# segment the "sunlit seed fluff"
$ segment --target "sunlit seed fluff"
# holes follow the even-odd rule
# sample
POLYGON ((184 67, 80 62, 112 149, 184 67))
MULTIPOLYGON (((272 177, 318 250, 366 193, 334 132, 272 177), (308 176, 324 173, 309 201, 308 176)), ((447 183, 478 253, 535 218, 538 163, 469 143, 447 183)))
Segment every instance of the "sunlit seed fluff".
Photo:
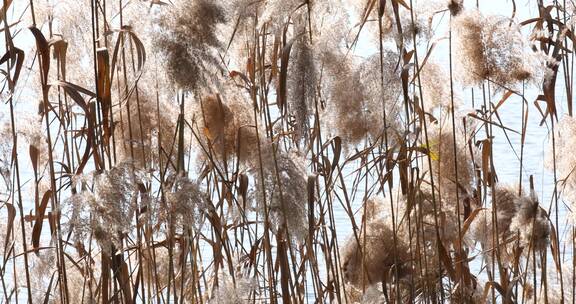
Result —
POLYGON ((402 127, 401 116, 401 103, 398 98, 402 95, 399 62, 399 54, 394 51, 384 50, 381 59, 379 54, 371 57, 361 65, 357 73, 357 79, 363 83, 366 94, 366 98, 363 111, 366 116, 366 123, 368 127, 370 136, 374 140, 386 131, 388 139, 392 140, 395 133, 400 131, 402 127), (386 120, 384 123, 384 111, 386 116, 386 120))
POLYGON ((297 0, 266 0, 264 8, 260 17, 260 22, 259 27, 263 25, 263 23, 267 23, 273 33, 279 33, 284 26, 289 22, 289 19, 298 19, 302 14, 306 14, 307 11, 306 8, 301 5, 302 3, 297 0))
POLYGON ((405 264, 410 260, 410 255, 407 246, 402 239, 396 241, 396 249, 395 251, 393 232, 391 225, 385 220, 380 218, 367 223, 366 234, 361 230, 359 234, 359 240, 356 240, 354 236, 350 237, 340 252, 345 280, 356 286, 362 286, 363 282, 367 285, 373 284, 381 281, 382 277, 396 265, 400 267, 405 264), (396 260, 399 264, 394 264, 396 260))
POLYGON ((456 196, 458 190, 459 194, 460 203, 462 203, 463 194, 469 191, 474 179, 474 167, 468 146, 466 134, 456 125, 456 134, 453 133, 451 122, 451 118, 446 118, 438 124, 428 128, 428 141, 432 166, 431 174, 433 174, 435 186, 440 191, 441 199, 456 205, 456 196))
POLYGON ((523 195, 517 198, 516 205, 517 210, 510 224, 510 231, 519 236, 519 245, 526 250, 533 249, 539 252, 545 251, 549 243, 550 237, 550 229, 551 229, 547 213, 539 204, 535 193, 531 193, 529 196, 523 195))
POLYGON ((542 303, 557 304, 569 302, 574 298, 574 290, 571 286, 575 285, 574 276, 574 265, 572 261, 572 257, 564 257, 564 261, 561 261, 562 269, 562 277, 560 277, 560 273, 556 267, 546 267, 546 272, 538 266, 539 269, 534 270, 533 265, 528 264, 528 268, 526 271, 528 278, 527 282, 532 282, 534 275, 546 277, 547 288, 537 285, 536 293, 532 284, 526 283, 525 291, 523 295, 526 299, 526 304, 542 303))
MULTIPOLYGON (((85 262, 84 259, 71 252, 66 254, 65 264, 62 269, 65 267, 66 273, 65 283, 69 290, 67 296, 68 301, 75 303, 95 304, 99 302, 97 296, 99 269, 94 264, 99 262, 99 255, 95 254, 90 257, 90 262, 85 262)), ((62 303, 61 294, 53 289, 49 289, 49 287, 54 288, 53 281, 53 275, 58 272, 56 257, 54 251, 42 250, 39 255, 29 255, 30 286, 32 295, 32 303, 44 303, 46 299, 50 303, 62 303), (53 292, 47 297, 47 291, 53 292)), ((18 277, 21 285, 26 285, 25 276, 18 277)))
POLYGON ((573 152, 573 148, 576 143, 576 118, 565 114, 555 126, 554 141, 555 146, 553 146, 553 141, 550 136, 547 150, 545 154, 545 166, 550 171, 556 169, 558 180, 559 193, 561 198, 570 206, 571 212, 570 217, 573 222, 576 220, 574 209, 576 198, 576 174, 574 173, 576 169, 576 156, 573 152))
POLYGON ((308 234, 308 211, 307 176, 304 156, 297 151, 283 152, 277 151, 275 156, 272 154, 263 160, 262 167, 263 175, 261 175, 259 166, 252 169, 255 182, 255 191, 252 195, 256 209, 263 215, 264 209, 263 203, 266 202, 273 230, 278 233, 282 228, 286 227, 293 242, 302 244, 308 234))
POLYGON ((253 163, 257 162, 258 154, 258 141, 262 138, 258 134, 257 130, 253 116, 253 111, 247 101, 240 99, 223 100, 218 96, 208 95, 197 104, 193 110, 195 116, 198 121, 198 126, 202 132, 201 137, 206 149, 212 151, 222 160, 230 160, 235 154, 242 163, 253 163))
POLYGON ((114 145, 118 162, 133 160, 135 166, 141 169, 155 169, 159 168, 161 164, 168 169, 173 168, 173 166, 166 166, 170 160, 174 165, 177 154, 176 150, 177 144, 175 138, 178 120, 178 112, 177 108, 174 104, 163 101, 157 101, 143 90, 138 90, 138 92, 134 92, 128 100, 114 113, 113 117, 115 125, 114 132, 114 145), (170 154, 170 158, 166 157, 170 154))
MULTIPOLYGON (((394 246, 395 242, 393 223, 390 211, 388 205, 391 201, 381 198, 372 198, 367 205, 368 209, 366 215, 370 220, 366 222, 366 227, 360 227, 358 234, 358 239, 352 234, 340 249, 340 253, 345 281, 356 287, 368 286, 377 283, 381 281, 383 276, 395 266, 400 270, 401 275, 405 275, 404 270, 411 258, 407 241, 405 237, 405 231, 396 231, 396 246, 394 246)), ((395 203, 401 205, 406 202, 405 201, 395 203)))
POLYGON ((217 288, 213 297, 208 303, 229 304, 241 304, 250 303, 255 291, 256 287, 255 281, 247 277, 239 276, 234 279, 227 277, 221 281, 221 285, 217 288))
POLYGON ((377 288, 377 285, 373 285, 368 288, 367 288, 362 297, 362 299, 361 303, 364 304, 380 304, 385 302, 385 298, 383 292, 377 288))
MULTIPOLYGON (((58 0, 60 1, 47 0, 34 2, 34 10, 36 15, 36 26, 43 30, 48 29, 48 23, 51 19, 50 33, 54 34, 54 38, 61 37, 69 43, 66 54, 67 62, 74 63, 66 65, 66 76, 67 80, 72 81, 76 84, 86 87, 93 84, 93 80, 88 76, 87 69, 92 67, 91 62, 93 55, 93 50, 85 46, 92 45, 93 41, 91 22, 91 12, 84 3, 72 0, 58 0)), ((56 77, 56 69, 51 69, 51 76, 56 77)), ((35 72, 32 77, 39 77, 39 73, 35 72)), ((32 14, 25 14, 25 17, 30 18, 32 14)), ((39 84, 41 79, 37 79, 35 83, 39 84)), ((108 11, 113 6, 109 4, 108 11)), ((105 39, 103 36, 95 38, 105 39)), ((31 19, 28 24, 32 24, 31 19)), ((43 35, 47 35, 46 30, 43 35)))
POLYGON ((73 241, 78 241, 82 242, 88 239, 92 230, 90 215, 91 207, 97 205, 94 194, 88 190, 82 190, 72 195, 60 204, 64 224, 63 229, 66 233, 70 233, 73 241))
POLYGON ((383 212, 389 208, 389 206, 385 206, 385 203, 383 199, 379 196, 374 196, 376 197, 371 197, 366 200, 364 205, 362 209, 362 215, 363 213, 364 220, 368 222, 377 218, 381 215, 382 211, 383 212))
MULTIPOLYGON (((493 250, 496 244, 493 239, 493 236, 496 232, 496 224, 498 228, 498 232, 497 236, 500 244, 510 236, 510 223, 516 212, 516 201, 518 197, 518 192, 517 188, 510 186, 497 184, 495 187, 495 192, 489 196, 495 204, 497 221, 494 220, 492 206, 480 211, 478 215, 471 224, 469 231, 472 239, 480 243, 484 248, 484 250, 493 250)), ((506 254, 508 250, 501 250, 504 260, 512 258, 506 254)))
MULTIPOLYGON (((48 144, 45 133, 45 127, 41 116, 33 114, 20 113, 19 118, 14 122, 16 123, 15 127, 18 138, 20 139, 18 143, 19 148, 25 148, 27 152, 31 146, 38 152, 38 156, 37 160, 38 164, 39 174, 48 163, 49 159, 48 148, 48 144)), ((53 150, 53 157, 57 158, 56 152, 53 150)), ((12 138, 11 130, 8 138, 12 138)))
POLYGON ((175 180, 172 191, 171 191, 166 194, 166 198, 169 208, 168 212, 163 212, 166 218, 164 222, 168 223, 168 217, 171 217, 173 222, 184 227, 189 227, 194 228, 195 224, 202 212, 207 206, 207 197, 201 190, 199 184, 186 177, 180 177, 175 180))
POLYGON ((312 34, 312 42, 316 55, 320 56, 329 49, 337 49, 342 48, 352 26, 350 22, 350 10, 349 3, 345 0, 334 0, 332 1, 311 1, 311 6, 312 18, 311 22, 312 34))
POLYGON ((522 255, 528 255, 532 250, 541 251, 546 250, 549 241, 550 233, 550 226, 547 214, 539 205, 536 197, 534 193, 528 195, 523 192, 519 194, 517 187, 497 184, 496 187, 496 192, 492 202, 493 205, 486 210, 481 211, 470 227, 475 239, 483 245, 485 250, 493 248, 496 244, 493 239, 493 235, 498 228, 498 239, 501 246, 501 253, 504 261, 510 262, 513 255, 513 248, 517 245, 524 250, 522 255), (497 217, 497 221, 493 221, 493 208, 495 208, 497 217), (515 242, 508 242, 511 238, 519 237, 515 242))
POLYGON ((108 170, 95 174, 94 179, 94 197, 93 204, 90 208, 92 221, 91 225, 94 233, 94 237, 104 246, 103 250, 110 249, 105 247, 113 244, 118 246, 122 235, 131 231, 136 204, 138 190, 136 182, 139 178, 138 173, 131 162, 124 162, 108 170))
POLYGON ((477 85, 486 79, 501 85, 510 87, 521 81, 534 79, 543 67, 528 46, 526 39, 522 35, 517 24, 505 17, 492 15, 486 16, 478 11, 472 10, 463 12, 454 19, 451 26, 454 32, 454 54, 458 63, 455 67, 458 75, 464 85, 477 85))
MULTIPOLYGON (((444 69, 440 64, 430 60, 425 63, 421 68, 420 73, 420 78, 423 102, 424 102, 424 111, 431 113, 436 109, 441 109, 447 112, 452 108, 452 102, 453 98, 450 87, 449 72, 444 69)), ((457 97, 454 97, 454 107, 457 108, 460 103, 457 97)))
POLYGON ((391 51, 385 51, 383 58, 383 75, 381 72, 379 55, 371 56, 360 65, 356 66, 342 55, 335 53, 324 59, 336 61, 326 66, 328 86, 329 102, 326 108, 328 115, 327 127, 336 135, 340 136, 347 145, 357 145, 369 139, 374 142, 384 138, 384 130, 386 129, 388 139, 392 140, 395 133, 401 128, 400 105, 398 99, 401 94, 401 85, 399 72, 397 68, 398 54, 391 51), (384 119, 384 112, 386 112, 386 123, 384 119))
POLYGON ((198 296, 194 276, 187 271, 181 271, 183 267, 191 267, 190 260, 187 260, 187 256, 190 252, 186 250, 185 242, 181 240, 177 240, 172 248, 171 253, 166 245, 157 244, 153 246, 142 248, 140 257, 135 262, 141 263, 141 270, 144 279, 153 284, 160 289, 168 288, 168 286, 175 286, 175 292, 179 294, 179 298, 185 303, 193 303, 198 300, 198 296), (172 269, 170 265, 172 262, 172 269))
MULTIPOLYGON (((159 287, 164 287, 168 285, 169 272, 169 266, 170 260, 168 248, 164 246, 159 246, 155 247, 151 246, 141 250, 142 252, 140 259, 141 266, 144 278, 158 283, 159 287)), ((178 255, 178 247, 173 248, 173 257, 178 255)), ((175 263, 174 267, 178 267, 176 259, 172 259, 175 263)))
POLYGON ((294 43, 291 54, 291 60, 289 64, 288 75, 288 104, 290 111, 295 118, 294 127, 294 137, 297 142, 304 138, 308 132, 309 124, 309 110, 314 107, 314 103, 316 91, 317 79, 316 65, 313 56, 313 50, 311 46, 307 35, 303 35, 294 43))
POLYGON ((194 91, 199 87, 209 83, 211 75, 217 71, 221 63, 215 50, 223 45, 218 35, 218 26, 226 21, 225 11, 217 2, 206 0, 199 0, 189 1, 181 0, 175 2, 175 6, 169 6, 160 23, 160 31, 157 35, 156 45, 166 58, 166 69, 173 82, 179 87, 186 90, 194 91))
MULTIPOLYGON (((378 23, 379 17, 379 4, 375 3, 371 10, 366 22, 364 24, 362 30, 362 35, 373 38, 370 40, 374 43, 377 43, 380 38, 380 27, 378 23)), ((387 38, 393 37, 396 31, 396 24, 392 5, 386 5, 381 20, 381 27, 382 37, 387 38)), ((354 15, 352 17, 359 21, 363 18, 370 3, 363 0, 355 0, 351 1, 347 1, 347 5, 352 7, 354 15)))
POLYGON ((328 103, 324 114, 326 118, 322 120, 326 123, 326 129, 341 137, 346 144, 351 145, 357 144, 366 138, 368 131, 367 127, 363 119, 362 110, 365 94, 360 79, 355 78, 354 69, 351 61, 343 56, 343 54, 329 52, 323 57, 326 64, 326 79, 325 84, 328 97, 328 103))
POLYGON ((429 10, 434 8, 430 5, 424 6, 420 5, 415 8, 414 12, 407 10, 400 10, 400 23, 402 27, 402 34, 401 36, 397 29, 397 25, 394 25, 393 32, 395 32, 395 38, 397 43, 399 43, 401 37, 403 43, 413 43, 415 37, 417 43, 428 41, 432 34, 430 20, 427 15, 430 13, 429 10))

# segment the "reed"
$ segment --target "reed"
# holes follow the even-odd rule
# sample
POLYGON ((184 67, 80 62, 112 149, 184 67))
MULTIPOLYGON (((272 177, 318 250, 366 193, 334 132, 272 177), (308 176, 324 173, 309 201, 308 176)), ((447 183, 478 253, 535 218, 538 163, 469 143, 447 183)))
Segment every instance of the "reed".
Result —
POLYGON ((479 1, 353 0, 177 0, 3 1, 1 12, 4 54, 0 59, 2 83, 0 90, 0 299, 9 303, 575 303, 575 240, 576 158, 572 150, 576 131, 572 107, 575 4, 559 1, 499 4, 501 16, 479 1), (543 163, 533 155, 543 131, 549 135, 543 163))

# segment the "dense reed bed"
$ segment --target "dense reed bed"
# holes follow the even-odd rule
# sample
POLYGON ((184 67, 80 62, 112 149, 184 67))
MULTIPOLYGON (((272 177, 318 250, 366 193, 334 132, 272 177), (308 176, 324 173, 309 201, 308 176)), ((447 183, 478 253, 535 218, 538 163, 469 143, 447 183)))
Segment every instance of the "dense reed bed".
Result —
POLYGON ((573 82, 575 5, 570 1, 486 2, 454 0, 80 0, 3 0, 1 13, 2 33, 0 128, 0 303, 574 303, 576 175, 574 151, 573 82), (525 144, 536 134, 526 126, 534 116, 549 135, 546 162, 536 165, 552 179, 550 188, 538 187, 544 177, 528 171, 525 144), (514 161, 496 166, 504 156, 495 152, 496 142, 504 143, 514 161), (503 110, 510 106, 518 112, 516 124, 504 123, 503 110), (496 15, 487 10, 492 4, 504 8, 496 15), (502 171, 514 172, 506 178, 498 178, 502 171))

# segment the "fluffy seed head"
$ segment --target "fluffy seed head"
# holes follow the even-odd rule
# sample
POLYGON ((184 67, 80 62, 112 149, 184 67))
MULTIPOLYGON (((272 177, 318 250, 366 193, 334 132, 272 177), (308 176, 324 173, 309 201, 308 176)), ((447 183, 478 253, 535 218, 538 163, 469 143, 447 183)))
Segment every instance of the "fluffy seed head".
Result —
POLYGON ((576 156, 573 152, 576 136, 576 120, 573 116, 564 115, 556 126, 554 137, 555 147, 552 146, 552 139, 549 140, 549 145, 545 157, 545 165, 547 169, 552 171, 556 168, 558 176, 558 183, 560 190, 561 196, 570 207, 572 211, 570 217, 573 222, 576 218, 574 210, 576 199, 576 156), (553 164, 555 159, 556 165, 553 164), (556 157, 553 156, 555 152, 556 157))
POLYGON ((382 85, 379 55, 370 57, 356 68, 337 54, 333 54, 333 59, 339 62, 326 67, 333 77, 329 82, 328 87, 330 99, 330 103, 327 107, 329 119, 328 126, 335 134, 340 136, 347 145, 356 145, 368 139, 375 141, 382 138, 385 128, 389 139, 395 138, 391 136, 400 129, 400 106, 398 99, 401 93, 401 83, 397 65, 399 58, 395 52, 386 51, 383 58, 383 85, 382 85), (386 123, 384 123, 384 110, 386 114, 386 123))
POLYGON ((277 152, 275 161, 272 155, 270 157, 263 160, 262 168, 264 173, 264 184, 262 184, 262 179, 259 169, 253 168, 255 181, 255 192, 253 195, 254 204, 259 212, 265 212, 262 203, 265 201, 268 206, 269 216, 273 224, 273 230, 278 231, 285 225, 292 239, 296 243, 302 243, 308 234, 308 214, 307 177, 305 163, 305 158, 298 152, 292 151, 287 153, 281 153, 277 152))
POLYGON ((242 99, 232 99, 228 101, 224 101, 218 96, 208 95, 199 102, 193 111, 195 116, 202 131, 202 139, 207 149, 211 149, 216 155, 222 159, 230 159, 231 156, 236 155, 242 163, 250 163, 255 162, 258 157, 258 139, 262 140, 262 136, 258 135, 256 127, 254 127, 254 121, 252 110, 247 102, 242 99))
POLYGON ((174 141, 178 119, 178 112, 175 106, 171 103, 161 101, 157 104, 156 100, 140 89, 137 96, 135 92, 121 107, 114 115, 114 121, 116 125, 114 129, 115 135, 115 144, 117 160, 121 162, 124 161, 133 160, 135 166, 142 169, 157 169, 160 165, 160 161, 165 167, 169 159, 165 157, 170 154, 170 160, 175 164, 177 142, 174 141))
POLYGON ((218 36, 218 26, 226 21, 224 10, 217 2, 206 0, 199 0, 189 1, 183 0, 176 2, 175 6, 170 8, 160 21, 161 30, 156 41, 156 45, 166 58, 167 72, 174 83, 179 87, 193 92, 199 87, 210 83, 205 75, 215 74, 214 67, 220 67, 220 62, 214 50, 222 46, 218 36))
POLYGON ((407 241, 399 231, 396 240, 396 248, 394 245, 394 236, 392 224, 392 219, 388 205, 390 201, 383 198, 377 197, 369 200, 366 206, 366 227, 361 227, 358 233, 358 240, 353 234, 343 246, 340 253, 346 282, 356 287, 368 286, 380 282, 383 276, 395 266, 401 268, 405 268, 411 258, 407 241))
POLYGON ((517 198, 516 205, 517 210, 510 224, 510 231, 513 233, 518 233, 519 239, 519 245, 526 250, 533 248, 538 252, 545 251, 549 242, 550 232, 550 227, 547 214, 545 210, 539 206, 537 198, 535 194, 533 193, 529 196, 524 195, 517 198))
POLYGON ((302 36, 296 42, 293 47, 291 55, 291 61, 289 65, 288 78, 288 104, 290 111, 295 117, 294 131, 295 135, 295 139, 297 142, 306 136, 307 130, 309 126, 309 109, 314 106, 314 102, 316 89, 317 79, 315 62, 313 56, 313 51, 308 41, 308 36, 302 36))
POLYGON ((517 25, 508 18, 499 16, 485 16, 478 11, 465 11, 457 16, 451 25, 454 31, 455 47, 455 53, 458 62, 457 71, 464 85, 476 85, 487 79, 494 82, 498 85, 511 86, 520 81, 534 79, 541 69, 541 64, 536 58, 532 51, 528 50, 528 43, 521 33, 517 25))
POLYGON ((474 179, 474 168, 466 140, 466 134, 457 128, 456 131, 455 142, 452 126, 445 121, 428 129, 428 138, 429 147, 432 163, 432 168, 431 173, 434 177, 435 186, 439 189, 442 199, 453 204, 456 204, 456 191, 462 193, 459 198, 462 200, 464 194, 468 191, 472 184, 474 179))

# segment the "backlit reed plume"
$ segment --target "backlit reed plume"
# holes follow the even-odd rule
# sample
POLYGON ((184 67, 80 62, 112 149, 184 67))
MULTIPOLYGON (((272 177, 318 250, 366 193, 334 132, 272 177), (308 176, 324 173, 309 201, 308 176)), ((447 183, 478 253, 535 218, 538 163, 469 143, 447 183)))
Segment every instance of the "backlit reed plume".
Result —
MULTIPOLYGON (((309 39, 305 32, 297 33, 301 35, 294 44, 291 54, 291 61, 289 66, 288 87, 288 103, 290 111, 295 118, 294 126, 295 140, 298 141, 306 136, 309 126, 309 115, 310 109, 313 109, 316 95, 317 77, 316 66, 312 47, 308 41, 309 39)), ((305 27, 300 28, 305 29, 305 27)))
MULTIPOLYGON (((424 110, 427 112, 434 113, 434 110, 439 109, 444 110, 447 114, 452 107, 452 99, 450 85, 449 72, 439 64, 431 60, 430 60, 421 67, 420 76, 424 106, 424 110)), ((454 97, 454 105, 456 109, 461 103, 460 102, 457 97, 454 97)))
MULTIPOLYGON (((158 246, 154 247, 150 246, 142 250, 142 256, 140 257, 140 261, 143 271, 143 275, 146 280, 153 282, 158 282, 159 287, 164 289, 167 285, 169 280, 170 272, 169 264, 170 260, 169 251, 166 246, 158 246)), ((173 256, 179 256, 179 246, 175 246, 172 251, 173 256)), ((178 269, 180 265, 174 265, 178 269)), ((178 262, 178 259, 174 260, 178 262)))
POLYGON ((496 240, 500 246, 500 258, 504 261, 509 263, 513 262, 513 248, 518 244, 523 251, 523 255, 529 255, 532 249, 538 251, 545 251, 549 241, 550 233, 550 226, 546 212, 540 207, 536 198, 533 193, 528 196, 524 192, 518 196, 518 188, 512 186, 497 184, 495 194, 491 204, 495 204, 480 212, 477 218, 475 218, 470 227, 470 231, 472 238, 480 243, 489 256, 491 251, 496 250, 496 240), (493 207, 496 211, 496 220, 493 216, 494 212, 493 207), (515 240, 516 236, 520 238, 515 240))
MULTIPOLYGON (((368 15, 366 15, 366 9, 369 8, 371 3, 361 0, 348 1, 354 9, 354 17, 358 18, 357 22, 365 21, 362 18, 366 20, 362 28, 363 33, 366 37, 370 37, 371 42, 377 45, 380 38, 379 19, 379 4, 377 3, 373 6, 368 15)), ((386 5, 385 9, 382 15, 381 21, 382 33, 382 37, 389 38, 395 34, 396 28, 396 24, 394 14, 391 5, 386 5)))
POLYGON ((222 280, 221 279, 220 285, 216 290, 212 299, 207 303, 230 304, 240 304, 249 303, 254 296, 255 289, 255 285, 253 280, 247 277, 238 275, 236 278, 226 277, 222 280))
POLYGON ((218 73, 219 67, 221 67, 220 60, 216 52, 223 45, 218 35, 218 26, 227 20, 224 9, 219 3, 208 0, 176 1, 174 6, 166 7, 167 11, 160 21, 160 31, 157 35, 156 45, 166 57, 166 70, 171 80, 179 87, 186 90, 193 91, 199 87, 210 83, 214 73, 218 73))
POLYGON ((237 99, 233 98, 223 100, 220 96, 208 95, 195 105, 193 111, 194 115, 198 122, 198 126, 202 132, 200 135, 202 141, 205 145, 208 152, 212 151, 222 160, 230 160, 232 156, 236 155, 241 162, 246 164, 251 163, 256 163, 258 160, 258 141, 259 137, 255 126, 254 125, 253 111, 248 101, 241 98, 237 99))
POLYGON ((529 276, 528 276, 530 283, 525 283, 523 287, 524 291, 523 296, 526 300, 526 304, 545 303, 556 304, 570 302, 574 297, 574 267, 571 261, 566 260, 562 261, 563 268, 562 275, 562 286, 560 282, 560 275, 556 268, 550 267, 546 268, 547 273, 545 274, 548 286, 547 290, 539 287, 535 295, 534 288, 531 281, 533 273, 528 272, 529 276))
POLYGON ((439 191, 441 199, 456 205, 456 191, 460 193, 459 199, 461 204, 464 195, 468 193, 474 181, 474 167, 468 146, 466 133, 462 131, 459 123, 457 122, 455 138, 452 128, 449 117, 444 117, 442 121, 435 125, 429 128, 429 147, 432 164, 432 169, 430 174, 433 174, 435 186, 439 191))
POLYGON ((403 43, 412 43, 415 36, 417 44, 425 43, 432 36, 431 21, 429 15, 436 5, 432 3, 425 5, 418 5, 412 10, 414 11, 402 9, 400 11, 400 23, 402 27, 402 35, 398 32, 397 25, 394 25, 393 32, 395 33, 394 37, 397 43, 400 43, 400 37, 403 43))
POLYGON ((385 128, 390 141, 401 127, 400 112, 401 104, 398 99, 401 94, 401 86, 398 68, 399 55, 391 51, 385 51, 383 58, 383 80, 384 86, 381 85, 380 60, 378 54, 367 59, 359 66, 355 66, 350 62, 336 54, 332 54, 334 62, 326 67, 326 77, 330 77, 328 91, 330 102, 327 107, 329 121, 327 126, 337 135, 343 138, 344 142, 350 145, 356 145, 369 138, 374 142, 378 140, 383 140, 385 128), (386 122, 384 122, 384 112, 386 112, 386 122))
MULTIPOLYGON (((260 22, 259 26, 262 26, 264 22, 270 27, 272 32, 279 34, 283 27, 288 24, 291 19, 300 19, 307 18, 307 10, 306 5, 301 5, 302 3, 296 0, 269 0, 265 2, 265 6, 260 17, 260 22)), ((311 4, 317 1, 310 1, 311 4)))
MULTIPOLYGON (((94 255, 90 257, 83 256, 79 254, 71 252, 65 260, 67 273, 68 294, 70 302, 77 303, 95 304, 98 303, 98 277, 101 275, 95 262, 99 262, 99 255, 94 255)), ((54 253, 44 249, 39 255, 35 255, 31 260, 32 265, 30 269, 32 280, 31 282, 33 291, 33 302, 44 303, 47 299, 49 303, 63 303, 59 290, 52 290, 53 293, 47 294, 56 279, 54 278, 58 271, 56 257, 54 253)))
MULTIPOLYGON (((66 53, 66 61, 74 64, 67 64, 65 71, 60 75, 78 84, 91 87, 93 84, 93 80, 87 76, 92 66, 91 62, 93 53, 92 47, 93 43, 91 24, 91 12, 88 8, 85 3, 71 0, 65 0, 61 1, 38 1, 35 5, 35 9, 39 14, 36 19, 37 27, 47 29, 49 26, 55 37, 60 37, 68 42, 68 47, 66 53)), ((55 78, 57 68, 52 68, 51 75, 55 78)), ((39 73, 33 73, 33 77, 39 77, 39 73)), ((41 83, 38 78, 36 83, 41 83)), ((30 17, 27 13, 26 17, 30 17)))
POLYGON ((367 7, 372 8, 363 26, 362 30, 367 32, 367 35, 371 37, 371 42, 378 46, 378 40, 382 39, 386 42, 391 42, 397 45, 413 43, 414 36, 418 43, 428 41, 432 34, 430 25, 432 13, 438 10, 439 4, 433 1, 421 3, 415 2, 415 6, 411 11, 400 5, 398 12, 400 27, 399 29, 398 21, 392 5, 381 3, 375 3, 372 7, 367 1, 354 1, 355 9, 360 15, 364 14, 367 7), (384 4, 381 20, 381 29, 379 26, 379 12, 381 4, 384 4))
POLYGON ((451 26, 454 34, 454 54, 457 63, 455 67, 460 79, 464 85, 477 85, 487 79, 499 85, 510 87, 519 82, 536 78, 540 72, 541 66, 533 52, 529 50, 526 38, 522 36, 518 25, 506 17, 494 15, 484 15, 475 9, 463 12, 454 19, 451 26))
MULTIPOLYGON (((39 171, 41 173, 48 163, 49 158, 48 153, 48 145, 44 128, 42 117, 38 115, 22 113, 16 123, 15 128, 16 134, 18 137, 18 144, 20 148, 24 148, 27 154, 30 149, 35 149, 37 152, 37 160, 39 171)), ((8 136, 3 139, 7 141, 4 145, 6 149, 10 148, 10 154, 6 154, 6 161, 10 162, 12 157, 11 152, 13 145, 11 137, 12 137, 12 126, 7 122, 2 128, 3 135, 8 136)))
MULTIPOLYGON (((195 275, 190 271, 192 264, 186 260, 186 251, 187 241, 180 239, 175 242, 171 251, 165 246, 157 245, 142 249, 142 256, 138 258, 142 266, 143 276, 149 282, 155 282, 154 288, 162 289, 167 288, 173 283, 176 287, 176 291, 182 299, 184 303, 192 303, 198 300, 198 296, 195 292, 195 275), (173 264, 171 269, 170 265, 171 260, 173 264)), ((208 298, 208 294, 202 297, 204 301, 208 298)), ((134 258, 134 262, 138 261, 134 258)))
MULTIPOLYGON (((512 237, 510 230, 510 223, 516 212, 516 206, 515 201, 517 198, 517 191, 514 187, 503 185, 496 185, 496 189, 495 194, 492 194, 495 198, 497 214, 496 213, 497 222, 493 216, 493 211, 490 206, 487 209, 480 211, 479 215, 475 218, 470 227, 469 233, 471 233, 472 239, 480 243, 489 258, 491 257, 491 252, 496 251, 496 241, 499 244, 510 244, 510 242, 505 242, 512 237), (496 234, 496 226, 498 230, 496 234)), ((500 248, 501 260, 508 262, 512 262, 512 257, 505 246, 500 248)))
POLYGON ((375 285, 369 287, 363 295, 361 301, 362 304, 377 304, 385 302, 385 298, 382 291, 377 288, 375 285))
MULTIPOLYGON (((342 246, 340 253, 345 281, 359 289, 381 282, 383 277, 394 272, 390 270, 395 266, 399 269, 404 269, 401 273, 405 275, 406 268, 410 259, 409 245, 405 236, 407 230, 396 231, 397 235, 396 246, 394 246, 394 231, 391 212, 389 205, 390 200, 379 197, 370 198, 366 203, 367 212, 366 215, 366 227, 361 227, 357 234, 358 240, 353 233, 349 238, 342 246)), ((402 207, 406 202, 402 200, 394 202, 398 207, 402 207)), ((403 213, 394 210, 400 214, 403 213)))
POLYGON ((206 194, 201 190, 200 185, 186 177, 177 177, 171 191, 166 194, 166 198, 168 210, 163 212, 162 213, 165 218, 164 223, 168 223, 168 217, 170 217, 173 223, 188 228, 196 228, 196 224, 202 215, 203 210, 208 210, 208 200, 206 194))
POLYGON ((399 282, 396 286, 398 292, 405 301, 409 301, 411 296, 411 288, 418 294, 423 294, 429 292, 434 293, 444 286, 438 283, 439 274, 438 242, 442 242, 443 246, 449 246, 457 237, 457 228, 454 216, 437 214, 438 220, 439 240, 436 233, 433 202, 431 194, 426 190, 417 190, 414 196, 409 201, 407 196, 398 196, 394 198, 395 226, 393 226, 392 215, 389 199, 373 198, 366 201, 365 207, 366 227, 361 227, 358 233, 358 239, 353 235, 342 245, 341 256, 344 277, 350 288, 349 297, 358 298, 358 289, 379 283, 384 277, 395 276, 397 270, 399 282), (406 208, 412 206, 411 210, 406 208))
POLYGON ((82 177, 77 178, 74 182, 81 190, 65 202, 69 206, 64 206, 69 212, 69 224, 76 234, 76 239, 80 241, 84 240, 90 235, 101 245, 103 250, 110 250, 112 245, 121 246, 121 239, 128 233, 132 231, 133 219, 137 206, 138 190, 137 181, 143 180, 141 174, 135 170, 132 162, 123 162, 108 170, 101 172, 94 172, 82 177))
MULTIPOLYGON (((576 158, 573 152, 574 140, 576 133, 576 119, 568 115, 564 115, 556 126, 555 133, 555 147, 552 146, 552 138, 549 139, 549 146, 545 155, 545 164, 547 169, 551 171, 555 168, 558 175, 558 185, 561 197, 568 203, 572 210, 576 199, 576 158), (554 164, 554 159, 556 163, 554 164)), ((576 219, 572 211, 572 220, 576 219)))
POLYGON ((329 2, 325 1, 312 1, 312 22, 311 22, 312 36, 311 46, 318 61, 318 67, 328 63, 323 58, 331 52, 345 52, 345 46, 349 39, 351 25, 350 18, 350 10, 344 0, 334 0, 329 2))
POLYGON ((262 164, 263 176, 260 175, 260 166, 253 169, 255 183, 254 188, 255 191, 252 196, 255 208, 263 214, 265 208, 262 204, 266 203, 267 205, 270 220, 273 225, 273 230, 277 232, 286 227, 290 236, 294 242, 302 243, 308 234, 308 213, 307 174, 304 155, 296 151, 284 152, 276 151, 275 157, 271 154, 264 159, 262 164), (264 180, 262 185, 262 177, 264 180))
POLYGON ((133 160, 135 166, 142 169, 158 169, 161 164, 166 168, 174 168, 177 151, 177 139, 176 135, 178 111, 176 105, 169 102, 161 101, 157 102, 143 90, 138 90, 133 93, 126 103, 121 104, 120 108, 114 113, 115 130, 115 144, 117 161, 133 160), (166 166, 170 160, 170 165, 166 166))
POLYGON ((545 251, 549 243, 550 237, 550 224, 547 213, 539 204, 535 191, 531 191, 529 195, 524 194, 516 199, 516 212, 510 224, 510 231, 513 233, 517 233, 519 238, 519 245, 526 250, 534 249, 539 252, 545 251))

